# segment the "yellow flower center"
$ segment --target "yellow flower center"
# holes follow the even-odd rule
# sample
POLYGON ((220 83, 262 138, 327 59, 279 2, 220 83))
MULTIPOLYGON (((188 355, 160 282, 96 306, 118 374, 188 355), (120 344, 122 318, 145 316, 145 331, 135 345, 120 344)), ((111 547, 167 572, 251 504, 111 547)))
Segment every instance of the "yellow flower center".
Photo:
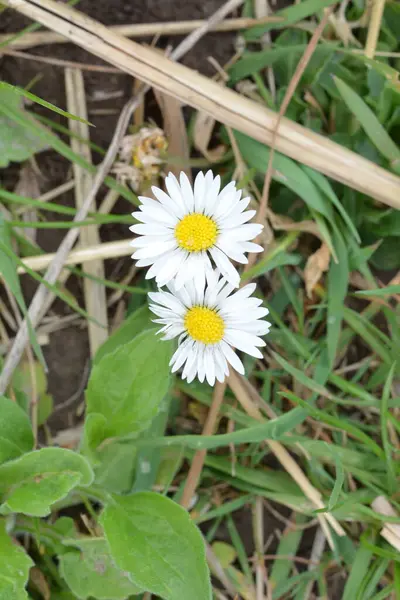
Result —
POLYGON ((218 229, 216 224, 213 219, 202 214, 194 213, 185 216, 177 225, 175 229, 175 237, 179 246, 184 249, 190 252, 197 252, 208 249, 214 245, 216 241, 218 233, 218 229))
POLYGON ((221 341, 223 337, 225 327, 223 319, 218 315, 216 311, 206 307, 196 306, 189 309, 186 314, 184 320, 184 324, 187 331, 192 338, 197 341, 206 344, 215 344, 221 341))

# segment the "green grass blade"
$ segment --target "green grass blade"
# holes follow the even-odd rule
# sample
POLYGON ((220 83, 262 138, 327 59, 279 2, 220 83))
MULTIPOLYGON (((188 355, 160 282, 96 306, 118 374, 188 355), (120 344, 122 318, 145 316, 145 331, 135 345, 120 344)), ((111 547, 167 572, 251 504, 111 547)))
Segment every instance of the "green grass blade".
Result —
POLYGON ((188 435, 175 436, 142 440, 137 440, 137 447, 142 447, 182 445, 195 449, 211 449, 234 444, 260 442, 266 439, 280 439, 287 432, 293 429, 299 424, 304 421, 306 415, 305 411, 295 409, 278 418, 263 424, 226 434, 220 434, 212 436, 188 435))
POLYGON ((381 429, 382 443, 386 459, 386 467, 388 487, 388 495, 392 495, 397 488, 396 470, 394 464, 392 455, 393 451, 389 438, 388 429, 389 401, 393 379, 396 367, 396 363, 393 364, 388 374, 382 395, 381 408, 381 429))
POLYGON ((10 228, 9 223, 5 221, 0 212, 0 273, 4 279, 10 290, 16 300, 23 315, 27 320, 30 341, 37 357, 41 364, 45 367, 45 362, 43 354, 35 334, 28 317, 28 310, 22 292, 17 274, 16 264, 20 261, 12 249, 10 228))
POLYGON ((340 94, 348 108, 359 121, 363 129, 372 142, 380 152, 384 156, 393 164, 400 166, 400 150, 393 141, 374 113, 359 95, 350 88, 344 81, 337 77, 334 77, 335 84, 340 94))
POLYGON ((332 366, 334 362, 339 341, 341 330, 345 298, 346 298, 349 278, 348 258, 347 247, 341 234, 335 227, 334 236, 335 246, 338 257, 338 263, 332 261, 328 273, 328 296, 327 300, 328 306, 327 313, 327 345, 329 362, 332 366))
POLYGON ((400 285, 390 285, 383 288, 380 288, 368 290, 359 290, 355 292, 356 295, 363 296, 384 297, 393 295, 400 294, 400 285))
POLYGON ((330 415, 326 412, 311 406, 306 402, 291 392, 288 391, 284 392, 279 392, 279 395, 286 397, 307 410, 315 418, 332 426, 349 433, 349 435, 362 442, 369 447, 371 451, 379 457, 382 458, 384 454, 380 446, 365 433, 355 425, 346 421, 342 418, 335 417, 330 415))
POLYGON ((68 112, 63 110, 33 94, 30 92, 16 86, 14 86, 5 82, 0 82, 0 95, 3 88, 14 93, 19 96, 22 96, 56 113, 75 121, 79 121, 88 125, 93 126, 93 125, 84 119, 76 116, 68 112))
POLYGON ((281 29, 305 19, 329 6, 336 3, 334 0, 305 0, 302 2, 291 6, 282 10, 276 12, 274 15, 283 18, 282 22, 274 23, 268 23, 256 26, 251 28, 244 34, 246 39, 251 40, 257 39, 268 31, 281 29))

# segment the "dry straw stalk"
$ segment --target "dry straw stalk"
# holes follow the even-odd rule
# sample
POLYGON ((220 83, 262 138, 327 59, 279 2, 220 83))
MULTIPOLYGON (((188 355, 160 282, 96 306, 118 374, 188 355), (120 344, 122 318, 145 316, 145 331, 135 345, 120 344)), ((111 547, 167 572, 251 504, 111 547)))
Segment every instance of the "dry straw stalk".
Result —
MULTIPOLYGON (((117 34, 101 24, 66 5, 47 0, 24 0, 2 0, 4 4, 39 22, 111 64, 187 104, 212 115, 215 119, 240 131, 268 145, 272 143, 277 114, 270 110, 230 90, 190 69, 175 63, 151 49, 140 45, 117 34)), ((400 178, 349 150, 283 117, 275 142, 275 149, 359 191, 396 208, 400 208, 400 178)))
MULTIPOLYGON (((187 34, 201 27, 207 21, 203 20, 192 20, 188 21, 179 21, 152 23, 131 24, 110 26, 110 30, 125 37, 140 38, 158 35, 166 36, 187 34)), ((66 43, 67 41, 64 36, 53 32, 42 31, 38 32, 27 33, 22 36, 12 40, 7 45, 13 48, 25 49, 41 45, 66 43)), ((273 22, 281 22, 283 17, 270 16, 261 19, 245 18, 229 18, 211 28, 211 31, 222 32, 236 31, 262 23, 273 22)), ((0 36, 0 44, 10 39, 14 35, 9 33, 0 36)))

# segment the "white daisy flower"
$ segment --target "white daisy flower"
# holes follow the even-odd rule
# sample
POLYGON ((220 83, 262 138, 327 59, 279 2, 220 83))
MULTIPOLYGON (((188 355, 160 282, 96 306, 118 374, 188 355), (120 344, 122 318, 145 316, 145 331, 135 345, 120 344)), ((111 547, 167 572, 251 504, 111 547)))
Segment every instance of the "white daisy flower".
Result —
POLYGON ((263 228, 261 224, 247 223, 255 214, 254 210, 245 211, 251 198, 240 199, 242 192, 236 189, 235 182, 230 183, 220 191, 220 176, 214 177, 209 170, 206 174, 200 173, 196 177, 193 190, 186 175, 182 171, 179 182, 171 172, 165 179, 167 193, 156 187, 151 187, 157 201, 146 197, 138 197, 141 201, 140 210, 132 214, 140 223, 129 228, 138 236, 131 244, 137 249, 132 256, 140 267, 150 267, 145 278, 155 278, 158 285, 162 286, 174 279, 179 290, 185 282, 194 278, 204 281, 206 271, 212 268, 211 260, 230 283, 235 287, 239 287, 240 277, 231 260, 244 264, 248 262, 244 252, 261 252, 264 248, 250 241, 259 235, 263 228))
POLYGON ((182 378, 190 382, 197 376, 201 383, 206 378, 210 385, 214 385, 216 379, 222 382, 229 373, 228 363, 239 373, 244 374, 243 364, 232 348, 238 349, 258 358, 263 358, 258 347, 265 346, 265 342, 259 337, 268 333, 271 323, 261 319, 269 313, 268 309, 261 307, 262 300, 250 296, 256 288, 256 284, 249 284, 232 294, 234 287, 221 277, 218 271, 207 271, 207 285, 200 285, 197 279, 188 281, 178 290, 174 281, 167 286, 170 291, 160 291, 148 294, 151 300, 150 310, 159 317, 153 321, 164 325, 158 333, 163 333, 163 339, 172 339, 179 336, 178 348, 169 362, 173 373, 183 366, 182 378))

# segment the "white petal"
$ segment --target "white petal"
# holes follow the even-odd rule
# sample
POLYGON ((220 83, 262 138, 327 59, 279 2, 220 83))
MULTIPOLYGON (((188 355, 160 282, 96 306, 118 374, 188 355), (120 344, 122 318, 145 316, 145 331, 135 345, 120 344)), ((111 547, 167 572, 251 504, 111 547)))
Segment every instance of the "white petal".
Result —
POLYGON ((240 278, 239 274, 233 266, 226 255, 222 251, 215 247, 210 249, 211 255, 222 274, 234 287, 239 287, 240 282, 240 278))
POLYGON ((198 359, 198 378, 201 383, 204 381, 205 377, 205 363, 204 358, 206 347, 204 344, 199 344, 198 359))
POLYGON ((241 195, 241 191, 236 189, 235 185, 228 184, 221 193, 218 198, 217 207, 214 218, 219 222, 224 218, 224 216, 231 213, 237 209, 241 195))
POLYGON ((243 375, 245 374, 244 366, 241 360, 228 344, 223 340, 220 343, 222 352, 227 360, 236 371, 243 375))
POLYGON ((138 235, 164 235, 173 233, 173 230, 159 223, 149 224, 145 224, 139 223, 141 224, 136 224, 128 228, 130 231, 138 235))
MULTIPOLYGON (((247 197, 232 204, 224 213, 219 219, 220 220, 226 219, 226 218, 230 217, 234 217, 240 214, 244 211, 245 211, 249 204, 251 199, 247 197)), ((236 198, 238 198, 237 195, 236 198)))
POLYGON ((272 324, 264 320, 260 320, 249 322, 243 322, 235 321, 231 322, 227 320, 227 327, 237 329, 239 329, 257 336, 261 336, 266 335, 269 331, 272 324))
POLYGON ((149 304, 149 308, 151 312, 164 319, 164 318, 168 320, 169 323, 173 323, 173 322, 178 320, 178 318, 175 313, 170 310, 171 309, 164 308, 158 305, 153 304, 149 304))
POLYGON ((145 206, 141 207, 143 215, 147 215, 153 220, 169 226, 173 228, 177 225, 178 219, 164 208, 160 204, 155 202, 156 207, 151 207, 145 206))
POLYGON ((188 178, 186 174, 182 171, 180 174, 180 180, 181 192, 184 199, 186 207, 188 208, 188 212, 194 212, 194 197, 192 187, 188 178))
POLYGON ((204 174, 201 172, 199 172, 195 179, 194 186, 194 202, 195 204, 194 209, 196 213, 202 213, 204 206, 205 192, 206 186, 204 174))
POLYGON ((269 313, 268 309, 263 307, 258 308, 254 309, 249 313, 245 313, 241 310, 232 312, 232 315, 227 312, 228 316, 227 318, 227 322, 234 322, 239 321, 243 323, 248 323, 253 322, 264 317, 269 313))
POLYGON ((232 329, 226 329, 224 333, 224 340, 232 346, 249 354, 258 358, 262 358, 263 357, 261 353, 257 348, 259 346, 265 346, 265 342, 260 338, 256 336, 243 331, 232 329))
POLYGON ((214 348, 214 354, 216 366, 216 379, 222 383, 225 379, 225 377, 229 375, 229 370, 226 359, 224 355, 220 344, 217 344, 214 348))
POLYGON ((244 253, 245 252, 258 253, 264 251, 264 248, 260 245, 252 242, 246 241, 245 242, 241 242, 240 245, 244 253))
POLYGON ((232 240, 239 241, 246 241, 251 240, 257 237, 262 231, 264 226, 256 223, 250 224, 245 224, 231 230, 230 231, 230 235, 232 240))
POLYGON ((255 283, 251 283, 246 285, 242 288, 234 293, 228 300, 230 301, 228 302, 238 301, 242 302, 244 300, 248 298, 253 294, 256 289, 256 285, 255 283))
MULTIPOLYGON (((147 258, 145 259, 141 259, 137 260, 136 265, 138 267, 147 267, 153 264, 156 259, 152 258, 147 258)), ((134 254, 130 257, 133 259, 134 258, 134 254)))
POLYGON ((165 335, 162 338, 162 340, 171 340, 177 337, 183 332, 185 331, 185 328, 180 324, 171 324, 167 327, 165 335))
POLYGON ((188 383, 191 383, 195 378, 197 374, 198 370, 198 360, 199 348, 198 344, 195 344, 194 349, 195 355, 195 359, 193 363, 186 373, 186 376, 188 383))
POLYGON ((214 386, 215 382, 215 367, 214 358, 213 354, 212 347, 208 346, 205 350, 204 360, 205 364, 206 378, 210 386, 214 386))
POLYGON ((177 246, 175 240, 165 242, 160 242, 156 243, 151 246, 140 249, 134 253, 133 258, 137 260, 139 259, 155 257, 159 255, 167 252, 177 246))
POLYGON ((194 253, 189 253, 185 261, 178 272, 175 282, 176 288, 178 291, 186 282, 190 282, 193 278, 195 274, 194 269, 195 257, 194 253))
POLYGON ((193 279, 195 290, 195 297, 194 304, 202 304, 204 299, 204 293, 206 281, 205 268, 205 261, 202 253, 198 253, 195 257, 194 265, 195 264, 194 270, 195 274, 193 279))
MULTIPOLYGON (((152 235, 140 236, 132 240, 129 244, 133 247, 140 248, 151 247, 155 245, 156 243, 167 242, 174 240, 174 236, 167 234, 161 235, 152 235)), ((175 244, 176 246, 176 241, 175 244)))
POLYGON ((155 186, 152 186, 152 190, 154 195, 159 201, 163 207, 170 211, 179 219, 183 217, 185 213, 184 208, 181 204, 175 201, 167 194, 159 188, 155 186))
POLYGON ((187 339, 181 345, 175 353, 171 360, 170 365, 172 365, 171 372, 173 373, 177 371, 186 361, 194 345, 193 340, 187 339))
POLYGON ((179 185, 178 181, 175 176, 170 172, 165 179, 165 184, 168 192, 170 196, 176 203, 182 207, 185 214, 187 211, 187 207, 179 185))
POLYGON ((161 268, 158 269, 158 273, 156 278, 157 284, 161 287, 165 285, 175 277, 186 257, 185 253, 179 248, 168 255, 168 257, 161 268))
POLYGON ((214 214, 215 210, 221 182, 219 174, 214 180, 210 187, 206 188, 205 195, 204 210, 204 214, 208 216, 212 216, 214 214))
POLYGON ((197 344, 194 344, 190 351, 189 351, 187 360, 184 368, 182 374, 182 379, 186 379, 186 378, 188 374, 191 370, 193 366, 196 362, 198 351, 197 344))
POLYGON ((227 241, 222 240, 219 238, 216 244, 217 249, 218 248, 231 259, 242 264, 247 264, 248 260, 244 254, 238 249, 239 244, 232 245, 227 241))
POLYGON ((239 226, 247 222, 255 216, 256 212, 255 210, 249 210, 251 211, 246 211, 234 216, 225 216, 219 220, 219 222, 223 228, 231 228, 239 226))
POLYGON ((148 295, 151 301, 162 306, 169 308, 178 315, 183 316, 187 310, 180 301, 176 297, 171 294, 167 292, 149 292, 148 295))

